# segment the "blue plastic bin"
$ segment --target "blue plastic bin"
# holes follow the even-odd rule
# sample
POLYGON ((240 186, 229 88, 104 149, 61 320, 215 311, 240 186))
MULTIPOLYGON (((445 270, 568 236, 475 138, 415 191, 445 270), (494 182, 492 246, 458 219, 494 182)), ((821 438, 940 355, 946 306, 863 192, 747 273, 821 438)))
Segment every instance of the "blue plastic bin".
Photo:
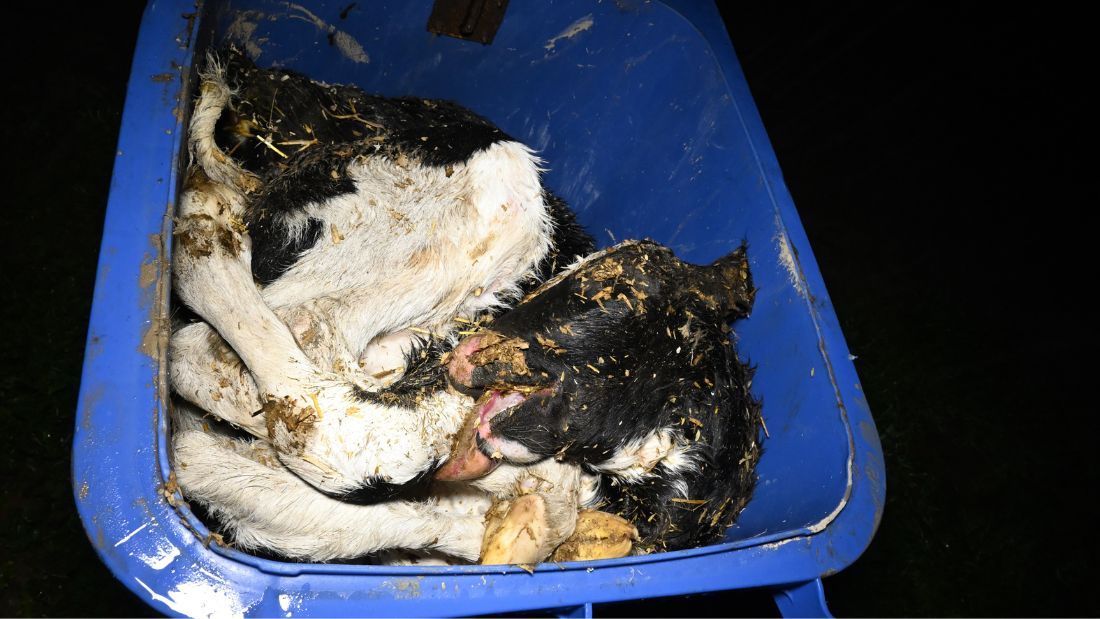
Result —
POLYGON ((198 615, 467 615, 550 608, 590 614, 594 603, 747 587, 772 587, 784 614, 825 614, 820 578, 848 566, 868 546, 881 516, 886 484, 878 436, 813 256, 717 10, 710 1, 513 1, 492 46, 427 33, 429 0, 362 1, 341 17, 348 2, 301 5, 265 1, 224 3, 177 0, 151 3, 145 13, 132 69, 106 220, 83 374, 73 454, 73 488, 84 526, 103 561, 124 584, 162 613, 198 615), (475 110, 540 151, 550 167, 546 183, 568 201, 605 246, 614 239, 652 237, 691 262, 709 262, 746 240, 758 292, 753 316, 737 325, 740 351, 759 367, 752 389, 762 398, 768 431, 755 497, 721 544, 692 550, 596 562, 542 566, 533 573, 502 567, 403 568, 274 562, 203 542, 208 532, 167 484, 165 359, 172 218, 179 185, 195 58, 230 40, 267 65, 284 65, 326 82, 354 83, 373 93, 449 98, 475 110))

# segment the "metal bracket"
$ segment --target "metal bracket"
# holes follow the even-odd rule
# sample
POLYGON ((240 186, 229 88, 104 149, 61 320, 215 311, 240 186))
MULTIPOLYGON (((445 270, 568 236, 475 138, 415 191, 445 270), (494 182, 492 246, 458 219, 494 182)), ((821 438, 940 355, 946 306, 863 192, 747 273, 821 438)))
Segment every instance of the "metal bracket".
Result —
POLYGON ((491 43, 502 22, 509 0, 436 0, 426 28, 433 33, 446 35, 466 40, 477 41, 486 45, 491 43))

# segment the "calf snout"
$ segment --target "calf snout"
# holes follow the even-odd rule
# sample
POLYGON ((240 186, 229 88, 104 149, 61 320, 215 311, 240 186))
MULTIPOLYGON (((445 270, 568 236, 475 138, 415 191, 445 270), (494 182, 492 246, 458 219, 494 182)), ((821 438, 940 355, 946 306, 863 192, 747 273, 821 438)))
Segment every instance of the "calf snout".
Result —
POLYGON ((448 362, 448 375, 455 388, 475 394, 488 390, 531 392, 542 388, 552 381, 551 375, 545 371, 531 367, 528 351, 531 345, 522 338, 508 336, 492 331, 486 332, 466 338, 454 349, 448 362))
POLYGON ((494 470, 500 460, 493 460, 482 450, 478 440, 484 418, 482 411, 488 393, 475 406, 472 412, 468 414, 463 425, 455 436, 450 457, 434 475, 435 479, 446 481, 463 481, 479 478, 494 470))
POLYGON ((538 458, 519 445, 493 434, 491 421, 505 411, 511 413, 528 399, 519 392, 486 391, 478 401, 455 437, 451 456, 435 474, 434 479, 448 481, 461 481, 479 478, 491 472, 503 460, 515 462, 530 462, 538 458))
POLYGON ((447 365, 447 369, 451 382, 460 387, 473 388, 473 374, 476 368, 470 360, 470 356, 483 348, 483 338, 479 334, 462 340, 453 350, 447 365))

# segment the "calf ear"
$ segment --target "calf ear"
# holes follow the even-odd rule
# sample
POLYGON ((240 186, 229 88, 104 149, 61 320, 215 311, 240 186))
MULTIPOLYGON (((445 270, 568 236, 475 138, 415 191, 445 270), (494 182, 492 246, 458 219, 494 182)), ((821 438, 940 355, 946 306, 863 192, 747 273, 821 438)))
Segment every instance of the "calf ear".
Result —
POLYGON ((746 245, 742 244, 738 249, 714 262, 706 268, 713 295, 718 299, 719 309, 727 319, 732 320, 748 316, 751 310, 756 292, 749 269, 746 245))

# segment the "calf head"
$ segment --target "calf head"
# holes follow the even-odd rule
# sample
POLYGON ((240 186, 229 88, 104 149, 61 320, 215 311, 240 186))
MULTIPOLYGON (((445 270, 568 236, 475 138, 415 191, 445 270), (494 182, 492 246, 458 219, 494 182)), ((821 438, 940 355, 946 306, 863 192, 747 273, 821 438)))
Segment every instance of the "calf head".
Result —
POLYGON ((481 475, 492 466, 490 458, 524 464, 552 456, 600 470, 621 460, 626 452, 652 465, 672 453, 679 438, 695 436, 704 442, 720 440, 721 425, 700 422, 745 399, 730 396, 729 389, 743 386, 729 339, 729 321, 747 315, 755 295, 743 247, 705 267, 680 262, 670 250, 650 241, 628 241, 591 256, 529 294, 518 306, 491 322, 488 330, 467 338, 455 349, 447 366, 451 382, 461 389, 482 393, 476 416, 459 435, 455 453, 462 455, 439 471, 441 477, 451 479, 481 475), (707 435, 700 437, 695 424, 701 424, 707 435))

